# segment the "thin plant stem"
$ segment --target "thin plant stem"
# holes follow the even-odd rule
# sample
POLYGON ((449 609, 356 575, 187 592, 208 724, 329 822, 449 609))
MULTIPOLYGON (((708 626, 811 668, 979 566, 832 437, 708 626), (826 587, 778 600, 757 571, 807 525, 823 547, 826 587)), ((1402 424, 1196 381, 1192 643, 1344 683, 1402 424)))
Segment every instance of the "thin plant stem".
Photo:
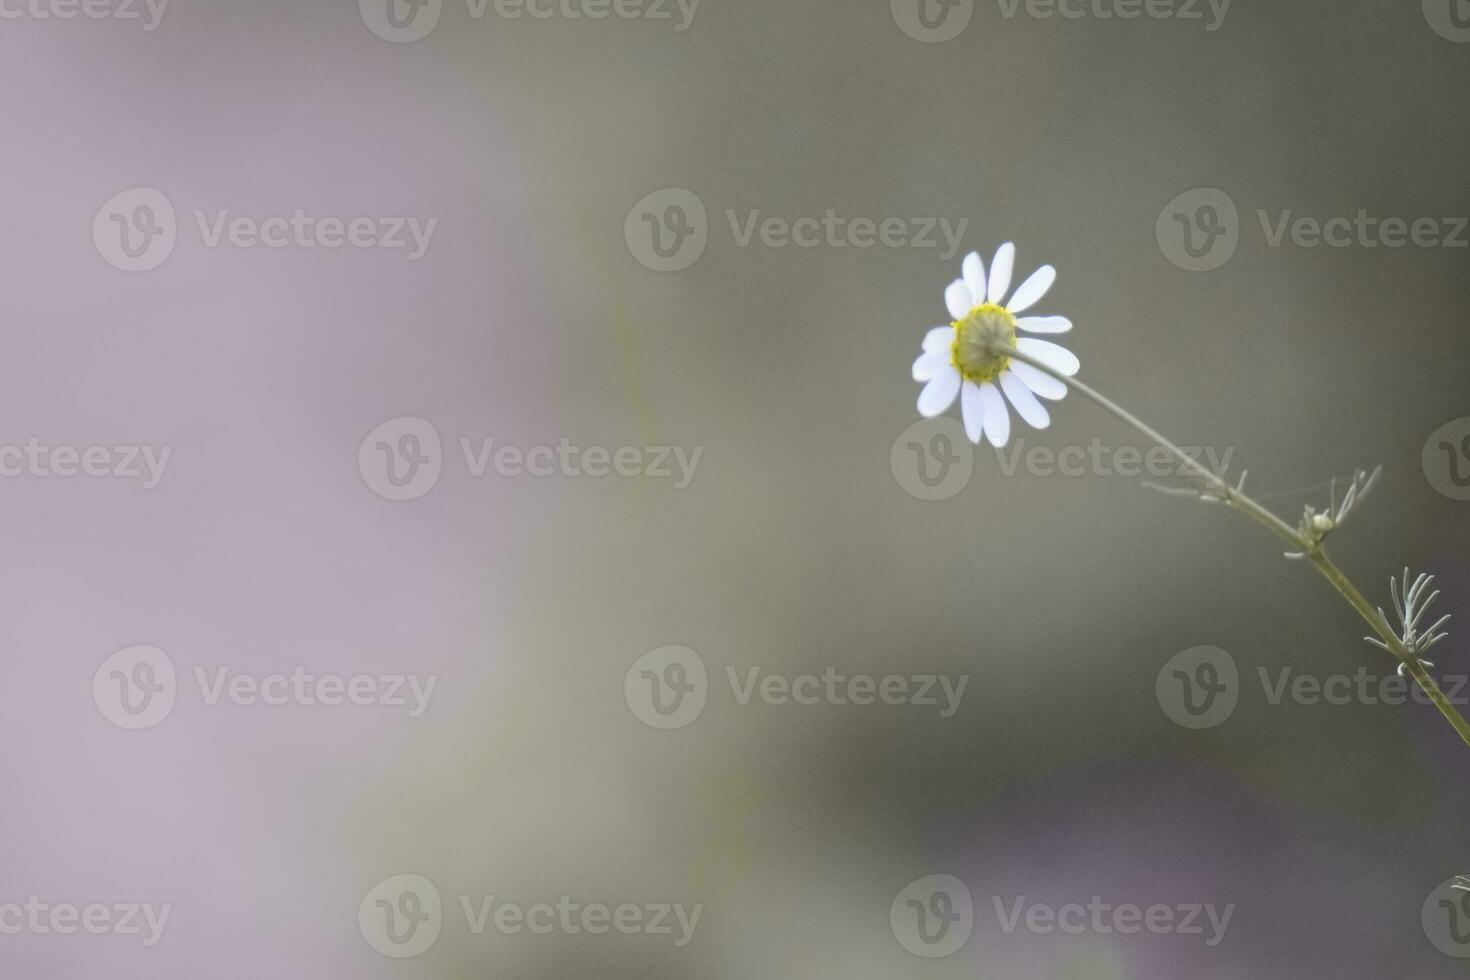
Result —
POLYGON ((1389 627, 1362 593, 1330 559, 1320 541, 1308 538, 1244 492, 1242 487, 1229 485, 1224 476, 1208 469, 1156 430, 1084 382, 1058 371, 1049 365, 1014 348, 997 344, 996 351, 1041 371, 1083 395, 1170 453, 1188 473, 1202 481, 1214 498, 1239 510, 1305 555, 1323 576, 1383 641, 1464 742, 1470 747, 1470 723, 1449 700, 1426 670, 1422 661, 1389 627))
POLYGON ((1383 623, 1371 604, 1361 592, 1332 561, 1320 546, 1313 551, 1309 551, 1308 556, 1321 573, 1388 645, 1395 656, 1401 660, 1406 671, 1424 691, 1465 742, 1470 746, 1470 724, 1446 696, 1425 668, 1422 660, 1406 649, 1399 637, 1383 623))

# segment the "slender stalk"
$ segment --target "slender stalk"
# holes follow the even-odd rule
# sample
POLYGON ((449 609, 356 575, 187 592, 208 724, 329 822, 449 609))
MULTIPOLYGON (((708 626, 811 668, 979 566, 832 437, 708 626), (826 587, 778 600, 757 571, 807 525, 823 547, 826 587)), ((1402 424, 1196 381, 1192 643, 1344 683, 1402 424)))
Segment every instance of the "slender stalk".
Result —
POLYGON ((1372 605, 1320 547, 1308 555, 1320 572, 1389 646, 1395 656, 1403 662, 1406 671, 1425 692, 1466 744, 1470 746, 1470 724, 1449 700, 1425 668, 1422 660, 1405 649, 1400 638, 1384 624, 1372 605))
POLYGON ((1320 540, 1310 540, 1244 492, 1242 487, 1228 484, 1222 475, 1209 470, 1156 430, 1084 382, 1059 372, 1047 364, 1010 347, 999 345, 996 351, 1041 371, 1085 396, 1171 454, 1185 471, 1201 480, 1216 499, 1236 508, 1308 557, 1314 566, 1384 642, 1465 743, 1470 747, 1470 723, 1449 700, 1425 668, 1422 660, 1405 646, 1401 638, 1390 629, 1363 594, 1328 557, 1320 540))

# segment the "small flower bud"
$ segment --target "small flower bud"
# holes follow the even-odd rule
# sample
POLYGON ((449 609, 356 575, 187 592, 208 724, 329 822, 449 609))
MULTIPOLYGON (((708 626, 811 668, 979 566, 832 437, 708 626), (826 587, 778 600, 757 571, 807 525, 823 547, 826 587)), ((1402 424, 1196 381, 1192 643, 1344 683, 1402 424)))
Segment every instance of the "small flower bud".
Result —
POLYGON ((1334 523, 1332 519, 1326 514, 1320 513, 1313 516, 1311 522, 1312 529, 1319 534, 1325 534, 1333 529, 1334 523))

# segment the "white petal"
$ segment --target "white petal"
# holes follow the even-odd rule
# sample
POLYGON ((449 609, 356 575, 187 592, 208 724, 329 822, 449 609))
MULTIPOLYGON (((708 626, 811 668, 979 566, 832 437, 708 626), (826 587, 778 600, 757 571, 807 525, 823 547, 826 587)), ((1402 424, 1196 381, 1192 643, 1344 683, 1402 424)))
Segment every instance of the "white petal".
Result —
POLYGON ((1044 265, 1031 275, 1018 289, 1007 305, 1007 310, 1014 315, 1020 313, 1033 306, 1044 297, 1055 281, 1057 272, 1052 265, 1044 265))
POLYGON ((1069 332, 1072 328, 1073 324, 1068 318, 1059 316, 1018 317, 1017 324, 1020 329, 1031 333, 1058 334, 1069 332))
POLYGON ((952 360, 950 351, 943 349, 924 353, 913 363, 912 373, 914 381, 927 382, 933 378, 946 366, 951 364, 952 360))
POLYGON ((962 264, 963 280, 970 290, 973 298, 978 297, 983 301, 987 291, 987 284, 985 268, 983 260, 978 252, 972 252, 967 255, 962 264))
POLYGON ((980 386, 980 397, 984 415, 984 434, 993 447, 1001 448, 1008 442, 1010 427, 1009 412, 999 391, 992 383, 986 382, 980 386))
POLYGON ((945 297, 946 305, 950 314, 956 321, 964 319, 975 305, 971 291, 962 280, 955 280, 946 290, 945 297))
POLYGON ((942 370, 931 379, 921 393, 917 403, 920 414, 927 418, 932 418, 944 412, 954 401, 959 391, 961 379, 959 370, 951 366, 946 370, 942 370))
POLYGON ((963 384, 961 394, 962 415, 967 436, 973 444, 978 444, 982 436, 984 412, 979 387, 973 382, 966 380, 963 384))
POLYGON ((955 331, 952 325, 944 325, 931 328, 926 335, 921 346, 925 352, 947 349, 952 345, 955 339, 955 331))
POLYGON ((1007 242, 998 249, 990 267, 987 301, 993 304, 1001 304, 1010 286, 1015 256, 1015 245, 1007 242))
POLYGON ((1049 413, 1023 381, 1008 370, 999 379, 1001 388, 1020 416, 1031 426, 1036 429, 1046 429, 1050 423, 1049 413))
POLYGON ((1013 359, 1010 364, 1010 371, 1017 375, 1036 395, 1051 400, 1059 400, 1065 397, 1068 389, 1065 383, 1031 366, 1013 359))
POLYGON ((1050 342, 1031 338, 1021 338, 1016 343, 1017 350, 1048 365, 1063 375, 1072 376, 1080 369, 1080 361, 1076 356, 1066 349, 1050 342))

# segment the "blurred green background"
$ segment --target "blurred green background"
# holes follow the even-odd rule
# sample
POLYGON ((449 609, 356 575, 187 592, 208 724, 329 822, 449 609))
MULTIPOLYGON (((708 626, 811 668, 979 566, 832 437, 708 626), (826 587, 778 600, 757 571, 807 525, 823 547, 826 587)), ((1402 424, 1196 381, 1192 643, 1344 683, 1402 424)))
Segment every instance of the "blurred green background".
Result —
MULTIPOLYGON (((941 248, 740 245, 728 216, 967 219, 962 251, 1018 242, 1017 280, 1044 262, 1060 269, 1044 312, 1069 315, 1083 377, 1183 444, 1227 449, 1289 521, 1357 466, 1385 466, 1377 493, 1332 545, 1340 563, 1378 603, 1402 565, 1440 574, 1445 612, 1466 610, 1470 505, 1436 491, 1420 464, 1426 438, 1469 411, 1466 248, 1271 245, 1260 216, 1447 218, 1470 213, 1464 175, 1470 46, 1439 35, 1418 3, 1236 2, 1213 31, 1205 18, 1040 18, 981 1, 961 34, 940 44, 909 37, 886 2, 703 0, 692 20, 504 18, 448 1, 432 34, 408 44, 380 40, 352 4, 176 2, 152 33, 119 23, 17 19, 0 26, 0 79, 7 80, 5 360, 0 376, 7 440, 139 438, 174 445, 177 477, 152 494, 5 481, 17 702, 0 728, 26 750, 0 767, 18 799, 3 838, 12 894, 158 894, 178 904, 168 942, 151 951, 23 937, 0 945, 16 974, 55 978, 108 965, 123 976, 530 977, 1298 978, 1464 975, 1427 935, 1420 908, 1449 875, 1468 870, 1469 752, 1429 707, 1269 703, 1257 669, 1315 675, 1393 672, 1331 589, 1238 515, 1149 492, 1127 476, 1009 474, 984 446, 962 491, 936 502, 908 494, 889 463, 894 442, 918 419, 909 367, 961 261, 941 248), (185 704, 166 727, 120 740, 86 701, 87 677, 114 648, 155 641, 183 664, 440 673, 441 691, 424 719, 287 708, 272 716, 185 704), (189 226, 191 208, 439 216, 428 256, 207 251, 189 226), (692 943, 656 936, 471 934, 458 897, 704 905, 692 943), (471 477, 459 438, 509 443, 702 447, 695 480, 471 477), (1027 901, 1234 904, 1223 942, 1178 935, 1003 934, 991 905, 1027 901), (737 703, 725 672, 968 675, 958 712, 918 707, 737 703), (86 231, 98 203, 127 186, 159 186, 181 211, 179 250, 160 271, 127 277, 98 260, 86 231), (352 468, 359 440, 385 418, 428 418, 444 440, 444 477, 418 501, 382 501, 352 468), (353 909, 378 881, 401 872, 426 875, 443 894, 443 934, 418 960, 382 958, 359 935, 353 909), (889 925, 890 903, 911 881, 935 873, 961 878, 975 897, 975 935, 945 960, 910 956, 889 925), (1154 694, 1158 672, 1175 653, 1207 643, 1228 650, 1240 670, 1239 706, 1221 726, 1195 732, 1172 723, 1154 694), (708 705, 692 725, 660 732, 630 712, 623 681, 640 656, 671 643, 691 647, 709 669, 708 705), (688 269, 652 272, 623 237, 631 208, 660 188, 686 188, 704 205, 707 247, 688 269), (1220 188, 1237 208, 1234 256, 1208 273, 1181 270, 1155 232, 1165 205, 1194 188, 1220 188)), ((1140 445, 1129 430, 1072 396, 1043 433, 1015 427, 1026 446, 1140 445)), ((1436 658, 1443 677, 1470 673, 1455 630, 1436 658)))

